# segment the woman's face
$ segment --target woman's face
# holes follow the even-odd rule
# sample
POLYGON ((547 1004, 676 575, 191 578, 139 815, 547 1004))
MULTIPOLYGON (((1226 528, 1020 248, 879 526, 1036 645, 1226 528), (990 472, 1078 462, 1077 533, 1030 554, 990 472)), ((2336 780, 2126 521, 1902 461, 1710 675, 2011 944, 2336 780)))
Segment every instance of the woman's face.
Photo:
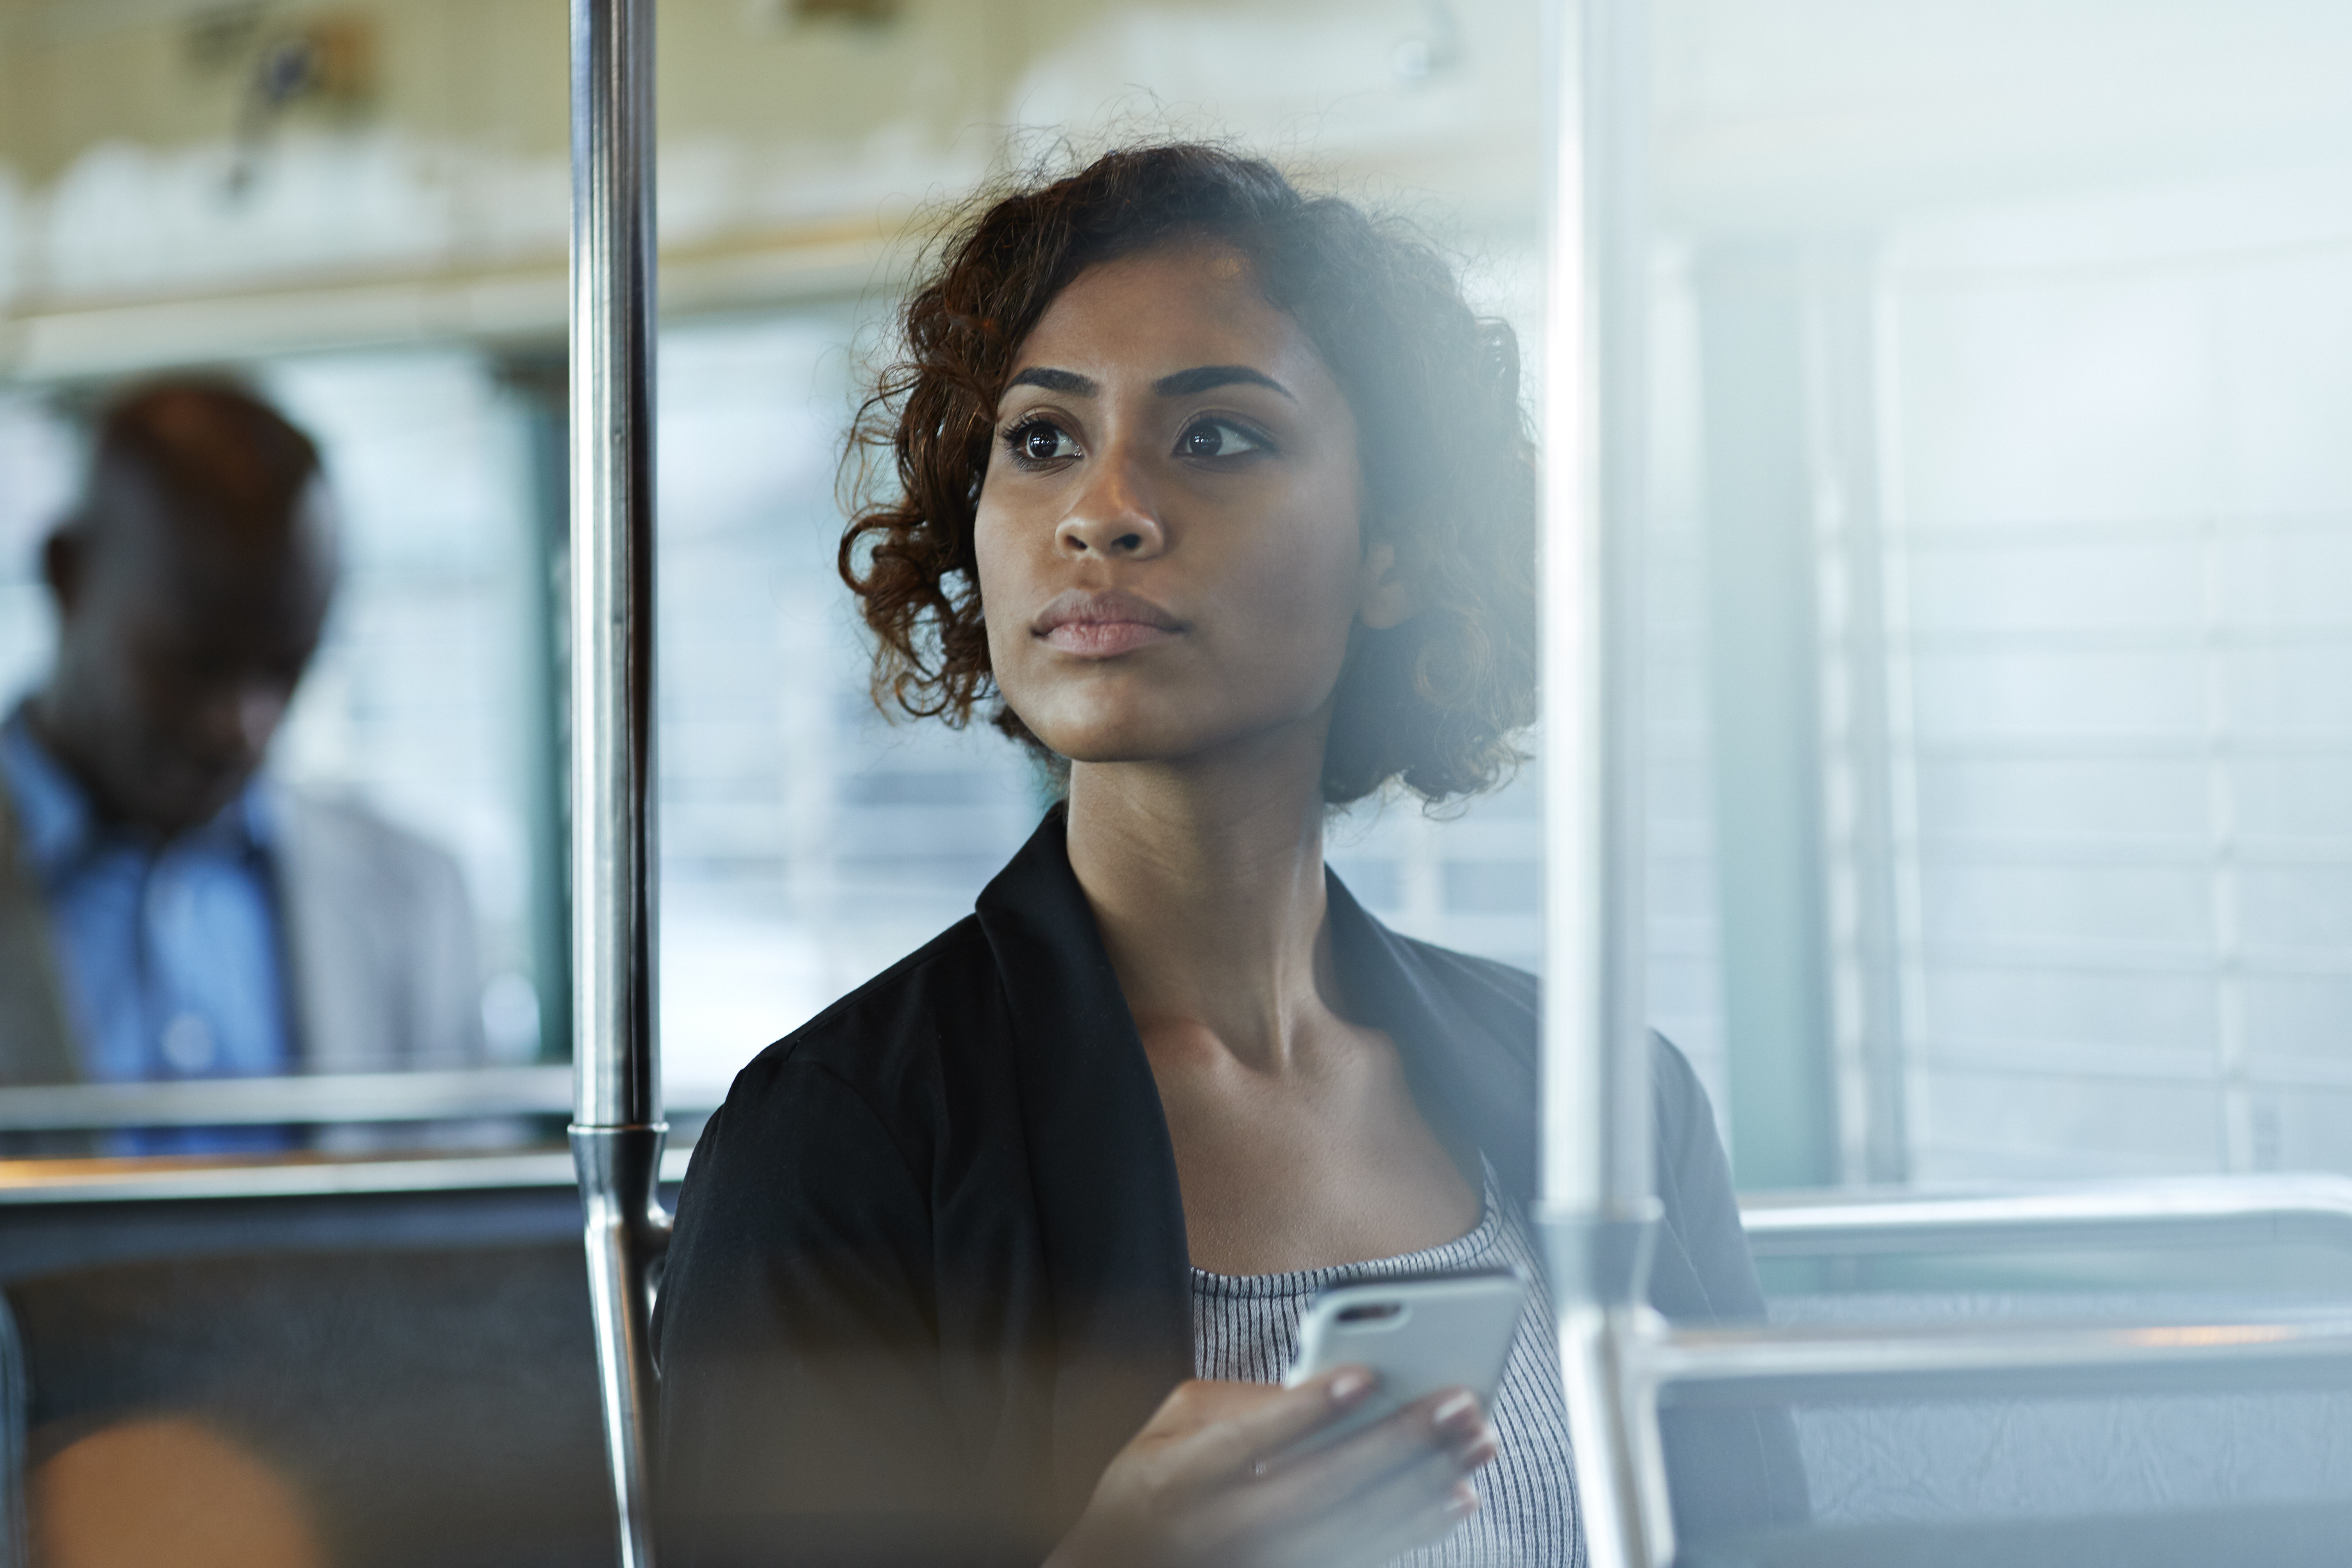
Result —
POLYGON ((1325 726, 1354 623, 1391 626, 1408 612, 1385 545, 1365 550, 1355 425, 1348 402, 1303 331, 1265 300, 1250 263, 1223 246, 1203 243, 1144 253, 1087 269, 1053 301, 1016 353, 977 511, 976 554, 994 677, 1014 711, 1052 750, 1080 763, 1179 760, 1307 725, 1325 726))

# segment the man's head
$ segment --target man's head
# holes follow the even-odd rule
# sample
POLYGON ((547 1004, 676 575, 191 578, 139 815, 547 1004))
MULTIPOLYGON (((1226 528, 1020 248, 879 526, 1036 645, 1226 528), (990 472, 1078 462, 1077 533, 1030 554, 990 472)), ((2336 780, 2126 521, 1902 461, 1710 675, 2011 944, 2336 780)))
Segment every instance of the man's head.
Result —
POLYGON ((236 796, 259 764, 318 639, 336 574, 333 527, 316 448, 308 437, 253 395, 223 383, 173 382, 146 385, 110 405, 100 418, 85 491, 75 511, 47 542, 43 563, 61 623, 57 664, 34 711, 45 736, 111 814, 169 836, 207 820, 236 796))

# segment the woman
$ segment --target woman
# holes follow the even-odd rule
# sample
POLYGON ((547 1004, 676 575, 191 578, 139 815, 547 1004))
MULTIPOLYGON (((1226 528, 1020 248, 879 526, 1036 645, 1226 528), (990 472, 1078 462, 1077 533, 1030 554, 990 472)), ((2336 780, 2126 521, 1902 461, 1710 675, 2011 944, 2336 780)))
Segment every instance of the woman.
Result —
MULTIPOLYGON (((758 1058, 697 1146, 656 1330, 665 1394, 663 1510, 671 1563, 961 1561, 1094 1565, 1579 1561, 1563 1418, 1543 1304, 1531 1306, 1492 1417, 1460 1394, 1423 1401, 1306 1461, 1284 1450, 1367 1394, 1360 1373, 1279 1389, 1304 1300, 1341 1274, 1529 1259, 1524 1211, 1535 1181, 1536 984, 1525 973, 1397 938, 1367 916, 1322 865, 1325 811, 1395 781, 1434 802, 1498 783, 1534 707, 1533 469, 1508 329, 1475 320, 1440 258, 1338 200, 1304 198, 1266 164, 1203 147, 1115 152, 1072 177, 998 199, 953 237, 905 311, 906 356, 869 401, 863 433, 894 458, 892 492, 850 523, 842 569, 879 642, 877 689, 912 712, 960 722, 992 701, 994 722, 1066 771, 1066 795, 966 920, 758 1058)), ((1760 1307, 1706 1102, 1678 1054, 1657 1052, 1663 1236, 1652 1299, 1671 1316, 1708 1317, 1760 1307)), ((1685 1518, 1761 1521, 1802 1506, 1786 1429, 1745 1418, 1671 1435, 1685 1518)))

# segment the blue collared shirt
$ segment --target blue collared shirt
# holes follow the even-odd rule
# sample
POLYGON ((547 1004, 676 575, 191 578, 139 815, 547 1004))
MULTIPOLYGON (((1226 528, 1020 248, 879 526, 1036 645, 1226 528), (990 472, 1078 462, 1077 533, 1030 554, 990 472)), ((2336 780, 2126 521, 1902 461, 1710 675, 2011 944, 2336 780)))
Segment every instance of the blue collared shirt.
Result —
MULTIPOLYGON (((39 887, 50 918, 51 943, 85 1074, 92 1081, 113 1082, 276 1075, 290 1070, 293 1059, 277 895, 268 858, 272 828, 268 788, 256 781, 210 822, 169 840, 102 819, 79 783, 42 746, 21 707, 0 728, 0 780, 13 802, 24 862, 39 887)), ((283 1148, 291 1141, 285 1128, 152 1129, 109 1141, 113 1152, 189 1152, 283 1148)))

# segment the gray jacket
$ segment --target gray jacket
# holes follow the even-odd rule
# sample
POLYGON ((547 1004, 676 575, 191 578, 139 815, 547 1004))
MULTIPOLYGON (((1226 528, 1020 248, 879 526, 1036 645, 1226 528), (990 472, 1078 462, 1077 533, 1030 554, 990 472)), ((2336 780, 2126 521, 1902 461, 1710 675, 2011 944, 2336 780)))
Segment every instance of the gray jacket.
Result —
MULTIPOLYGON (((473 911, 458 868, 447 854, 350 801, 288 787, 278 800, 278 837, 271 860, 277 880, 296 1057, 302 1073, 346 1073, 475 1066, 483 1059, 479 961, 473 911)), ((47 914, 37 886, 20 864, 13 809, 0 788, 0 1085, 74 1082, 83 1076, 50 946, 47 914)))

